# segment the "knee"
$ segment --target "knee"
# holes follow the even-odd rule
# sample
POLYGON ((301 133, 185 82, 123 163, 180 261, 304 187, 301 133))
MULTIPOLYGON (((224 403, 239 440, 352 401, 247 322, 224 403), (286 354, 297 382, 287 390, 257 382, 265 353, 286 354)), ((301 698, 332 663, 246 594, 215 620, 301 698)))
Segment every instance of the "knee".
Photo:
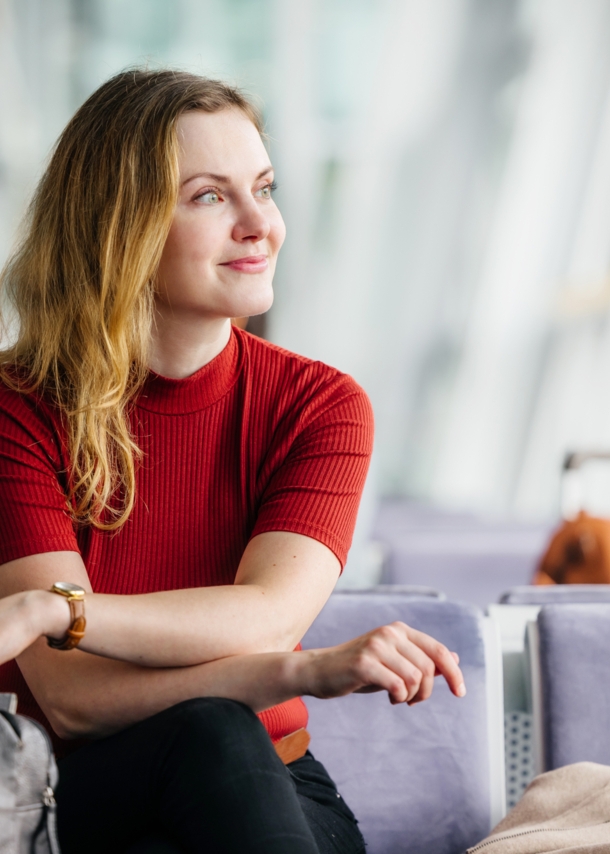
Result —
POLYGON ((257 728, 261 726, 260 721, 252 710, 243 703, 229 699, 213 697, 203 697, 184 701, 167 710, 168 716, 174 719, 183 728, 193 728, 198 729, 203 726, 206 730, 218 732, 228 729, 241 728, 257 728))
POLYGON ((225 698, 208 697, 192 700, 192 704, 197 710, 204 709, 204 714, 213 721, 217 721, 220 726, 232 725, 259 728, 264 729, 259 719, 250 707, 241 702, 225 698))
POLYGON ((267 732, 253 711, 247 706, 239 702, 223 698, 197 698, 182 702, 161 713, 166 716, 166 724, 174 742, 179 742, 186 751, 198 753, 201 749, 207 757, 225 761, 233 756, 243 757, 244 753, 266 754, 269 750, 275 753, 267 732))

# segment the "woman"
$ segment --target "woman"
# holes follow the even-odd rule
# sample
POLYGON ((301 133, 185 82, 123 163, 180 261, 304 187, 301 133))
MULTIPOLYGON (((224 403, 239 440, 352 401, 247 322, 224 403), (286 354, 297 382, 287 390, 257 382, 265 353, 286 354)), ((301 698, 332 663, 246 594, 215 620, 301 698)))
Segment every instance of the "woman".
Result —
POLYGON ((370 454, 372 427, 368 400, 351 378, 231 328, 230 317, 260 314, 271 306, 273 272, 285 230, 273 198, 273 175, 256 110, 232 87, 184 73, 132 71, 115 76, 88 99, 63 132, 33 201, 23 242, 5 270, 4 281, 20 321, 17 342, 3 353, 0 392, 0 586, 7 626, 26 613, 22 643, 45 635, 3 669, 0 690, 17 690, 21 710, 48 726, 60 757, 59 830, 63 853, 123 851, 356 852, 364 850, 357 824, 323 768, 306 750, 304 693, 328 698, 359 690, 387 690, 392 702, 415 702, 429 697, 435 672, 442 672, 456 696, 466 691, 455 657, 434 640, 401 624, 384 627, 336 648, 305 652, 293 651, 331 592, 345 560, 370 454), (86 632, 66 599, 49 591, 57 581, 69 581, 85 590, 86 632))

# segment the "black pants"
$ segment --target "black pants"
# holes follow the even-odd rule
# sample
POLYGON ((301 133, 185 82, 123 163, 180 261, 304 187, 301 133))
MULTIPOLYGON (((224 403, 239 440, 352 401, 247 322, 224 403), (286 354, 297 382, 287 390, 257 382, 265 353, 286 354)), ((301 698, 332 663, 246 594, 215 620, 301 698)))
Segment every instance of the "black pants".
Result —
POLYGON ((90 743, 59 762, 60 780, 57 790, 59 834, 63 854, 230 854, 358 854, 364 851, 364 843, 353 815, 341 798, 323 766, 309 754, 285 767, 278 757, 262 724, 251 710, 241 703, 215 698, 188 700, 110 737, 90 743))

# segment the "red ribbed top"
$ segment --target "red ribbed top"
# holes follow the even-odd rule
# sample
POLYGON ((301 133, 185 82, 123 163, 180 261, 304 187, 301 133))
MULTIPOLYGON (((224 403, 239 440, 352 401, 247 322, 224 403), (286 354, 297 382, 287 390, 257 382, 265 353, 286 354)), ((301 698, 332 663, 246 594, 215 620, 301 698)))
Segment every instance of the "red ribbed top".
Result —
MULTIPOLYGON (((319 362, 295 355, 235 328, 227 346, 214 360, 187 379, 176 380, 150 374, 132 412, 132 431, 145 456, 137 472, 136 505, 127 523, 115 534, 88 528, 75 529, 65 507, 66 471, 70 468, 60 422, 53 408, 39 399, 18 394, 0 385, 0 564, 32 554, 63 550, 80 551, 95 592, 130 594, 233 583, 245 546, 254 535, 270 531, 289 531, 312 537, 328 546, 344 565, 372 448, 372 415, 367 396, 351 378, 319 362)), ((307 713, 301 699, 291 700, 259 715, 274 741, 307 724, 307 713)), ((19 710, 50 727, 14 661, 0 667, 0 691, 15 691, 19 696, 19 710)), ((60 754, 69 746, 53 737, 60 754)))

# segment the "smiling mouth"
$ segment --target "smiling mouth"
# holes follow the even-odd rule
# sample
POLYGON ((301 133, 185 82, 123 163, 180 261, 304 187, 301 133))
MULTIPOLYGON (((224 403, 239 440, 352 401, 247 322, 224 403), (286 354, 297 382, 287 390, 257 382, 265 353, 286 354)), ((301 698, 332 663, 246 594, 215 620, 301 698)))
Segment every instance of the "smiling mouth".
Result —
POLYGON ((268 259, 266 255, 257 255, 255 256, 248 256, 221 263, 220 266, 224 266, 236 271, 252 273, 262 272, 268 268, 268 259))

